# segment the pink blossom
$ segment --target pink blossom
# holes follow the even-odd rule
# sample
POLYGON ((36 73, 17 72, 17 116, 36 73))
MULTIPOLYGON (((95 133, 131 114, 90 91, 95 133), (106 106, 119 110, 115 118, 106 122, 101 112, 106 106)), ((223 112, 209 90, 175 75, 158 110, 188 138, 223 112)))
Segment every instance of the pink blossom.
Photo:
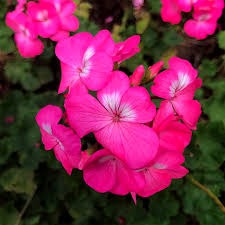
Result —
POLYGON ((153 79, 159 72, 163 67, 164 63, 163 61, 160 61, 156 63, 148 68, 148 69, 150 72, 150 79, 153 79))
POLYGON ((166 22, 170 22, 172 24, 176 24, 180 23, 181 19, 181 9, 177 3, 176 0, 162 0, 162 4, 161 15, 163 21, 166 22))
POLYGON ((192 133, 190 129, 184 124, 180 122, 179 121, 179 117, 175 116, 173 112, 167 111, 167 108, 163 107, 166 106, 162 104, 158 110, 155 118, 153 124, 153 128, 157 133, 159 136, 159 142, 160 148, 174 151, 178 151, 183 152, 184 148, 190 143, 192 133))
POLYGON ((144 0, 132 0, 133 5, 135 9, 135 10, 139 10, 143 7, 144 3, 144 0))
POLYGON ((6 19, 6 23, 11 29, 15 31, 15 36, 14 36, 18 49, 20 53, 23 57, 34 57, 41 54, 43 51, 44 46, 42 42, 38 39, 37 38, 37 33, 34 25, 27 15, 17 10, 15 10, 15 11, 7 13, 6 19))
POLYGON ((122 72, 116 71, 112 73, 112 78, 108 85, 101 90, 97 92, 98 101, 91 95, 87 94, 79 96, 77 95, 71 95, 66 99, 65 104, 69 123, 77 132, 80 137, 82 137, 91 132, 93 132, 98 142, 111 151, 115 155, 122 160, 127 163, 129 167, 136 168, 142 167, 154 158, 157 152, 158 146, 158 138, 154 130, 143 124, 150 122, 154 118, 156 111, 155 105, 151 102, 150 97, 146 89, 142 87, 130 87, 130 82, 128 77, 122 72))
POLYGON ((54 149, 55 157, 56 155, 57 160, 61 162, 68 174, 71 174, 73 168, 78 168, 81 158, 81 142, 78 136, 74 132, 71 128, 66 127, 58 123, 62 117, 62 111, 59 107, 48 105, 40 110, 36 117, 36 120, 40 128, 42 136, 42 141, 44 145, 46 150, 54 149))
POLYGON ((117 43, 115 47, 113 58, 114 63, 115 62, 118 62, 119 64, 127 59, 131 57, 140 51, 139 47, 138 46, 140 42, 140 36, 138 35, 136 35, 129 38, 123 42, 117 43))
POLYGON ((68 89, 70 90, 75 85, 79 86, 83 86, 93 91, 98 90, 104 87, 110 79, 113 66, 112 56, 114 49, 114 43, 111 37, 110 32, 106 30, 102 30, 94 37, 89 33, 83 32, 61 41, 56 45, 56 55, 61 62, 62 78, 58 92, 61 93, 68 89))
POLYGON ((4 122, 8 124, 14 123, 14 119, 15 120, 13 116, 9 116, 5 118, 4 122))
POLYGON ((199 0, 176 0, 178 7, 179 5, 180 10, 186 12, 190 12, 192 9, 193 4, 197 2, 199 0))
POLYGON ((59 28, 57 32, 52 36, 50 38, 54 41, 58 41, 66 38, 69 37, 69 32, 75 32, 79 27, 79 23, 78 19, 72 14, 75 12, 75 7, 76 9, 75 3, 71 0, 40 0, 40 2, 47 3, 52 3, 52 4, 56 11, 58 15, 59 19, 59 28))
POLYGON ((141 81, 142 78, 145 72, 145 69, 143 65, 141 65, 137 67, 134 72, 131 76, 130 79, 130 83, 132 86, 136 86, 140 85, 141 81))
POLYGON ((212 0, 214 1, 206 0, 199 0, 194 4, 194 8, 193 19, 188 20, 185 24, 184 27, 185 32, 190 36, 199 39, 199 40, 204 39, 209 35, 212 35, 215 31, 217 27, 217 21, 218 19, 221 15, 224 7, 224 3, 223 0, 212 0))
POLYGON ((168 151, 160 150, 160 151, 152 162, 147 166, 143 168, 137 170, 133 170, 127 167, 126 164, 115 156, 109 151, 105 149, 103 149, 94 153, 89 159, 85 165, 83 170, 84 178, 85 182, 91 187, 95 190, 102 193, 106 192, 110 192, 119 195, 125 195, 130 193, 136 203, 136 194, 137 194, 143 197, 147 197, 156 193, 166 188, 170 185, 172 178, 181 178, 187 174, 188 170, 180 165, 184 162, 184 158, 181 153, 177 152, 168 151))
POLYGON ((165 107, 165 110, 171 113, 175 112, 185 123, 189 127, 196 130, 196 125, 199 117, 201 113, 201 107, 199 102, 193 99, 196 89, 201 87, 201 80, 197 76, 197 72, 188 61, 181 59, 177 57, 172 57, 169 62, 170 69, 164 71, 158 74, 154 80, 155 86, 154 84, 151 88, 152 93, 157 96, 167 100, 161 102, 161 107, 165 107))
POLYGON ((50 37, 50 36, 55 34, 58 31, 60 23, 58 15, 55 8, 51 3, 45 2, 37 2, 39 3, 33 2, 29 2, 27 5, 27 14, 31 17, 37 28, 38 33, 41 37, 46 38, 50 37))

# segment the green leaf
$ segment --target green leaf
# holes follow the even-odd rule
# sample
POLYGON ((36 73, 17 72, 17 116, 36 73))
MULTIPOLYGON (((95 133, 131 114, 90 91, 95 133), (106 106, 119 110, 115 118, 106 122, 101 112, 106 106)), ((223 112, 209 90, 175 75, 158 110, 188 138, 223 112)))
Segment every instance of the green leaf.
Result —
POLYGON ((220 48, 225 50, 225 31, 220 31, 218 35, 218 43, 220 48))
POLYGON ((36 187, 36 185, 33 180, 34 176, 33 172, 31 172, 21 168, 11 168, 2 173, 0 179, 0 183, 5 190, 8 191, 12 191, 18 193, 22 193, 31 194, 36 187))
POLYGON ((12 225, 16 224, 17 218, 19 214, 18 212, 13 205, 12 202, 10 202, 6 204, 4 206, 4 204, 2 205, 1 203, 0 212, 0 224, 3 225, 12 225))
POLYGON ((138 19, 138 21, 136 23, 136 30, 138 34, 140 34, 144 33, 148 26, 150 21, 150 14, 147 12, 143 12, 142 18, 138 19))
POLYGON ((215 76, 217 71, 217 66, 215 62, 211 60, 206 59, 204 60, 203 61, 200 68, 200 77, 204 78, 211 77, 215 76))

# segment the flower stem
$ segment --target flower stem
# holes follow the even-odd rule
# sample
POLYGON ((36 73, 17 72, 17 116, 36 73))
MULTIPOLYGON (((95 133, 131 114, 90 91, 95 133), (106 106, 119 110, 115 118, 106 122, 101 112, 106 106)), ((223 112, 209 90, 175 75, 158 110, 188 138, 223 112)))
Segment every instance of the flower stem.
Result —
POLYGON ((31 194, 27 200, 22 210, 19 215, 15 224, 15 225, 19 225, 21 221, 23 216, 31 202, 36 192, 37 188, 38 187, 36 187, 31 194))
POLYGON ((220 207, 221 211, 225 214, 225 207, 215 194, 213 193, 207 188, 196 180, 193 176, 189 175, 187 175, 187 178, 195 185, 206 193, 209 197, 213 199, 216 204, 220 207))

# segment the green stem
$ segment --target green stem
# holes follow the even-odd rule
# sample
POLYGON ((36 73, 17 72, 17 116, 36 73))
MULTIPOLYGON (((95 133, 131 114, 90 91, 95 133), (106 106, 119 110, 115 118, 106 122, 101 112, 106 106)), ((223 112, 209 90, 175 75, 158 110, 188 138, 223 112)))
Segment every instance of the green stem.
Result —
POLYGON ((19 225, 21 221, 23 216, 31 202, 36 192, 37 188, 35 188, 27 200, 22 210, 19 215, 15 224, 15 225, 19 225))
POLYGON ((196 180, 195 178, 190 175, 188 175, 187 178, 195 185, 202 190, 212 199, 213 199, 216 204, 220 207, 221 211, 225 214, 225 207, 215 194, 213 193, 207 188, 196 180))

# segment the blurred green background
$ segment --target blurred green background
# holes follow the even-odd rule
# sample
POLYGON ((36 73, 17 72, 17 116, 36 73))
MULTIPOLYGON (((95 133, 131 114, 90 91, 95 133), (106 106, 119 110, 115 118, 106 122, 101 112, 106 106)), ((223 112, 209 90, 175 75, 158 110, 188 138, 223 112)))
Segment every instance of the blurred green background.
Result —
MULTIPOLYGON (((0 0, 0 225, 105 225, 109 224, 146 225, 225 225, 225 216, 219 207, 206 193, 191 182, 188 177, 178 180, 173 180, 170 187, 148 198, 138 198, 136 207, 130 196, 123 197, 97 193, 85 184, 82 178, 82 172, 74 170, 71 178, 65 171, 59 162, 55 159, 53 151, 46 152, 42 144, 39 129, 35 122, 34 118, 40 108, 48 104, 63 106, 63 96, 58 96, 57 91, 60 80, 60 67, 59 62, 54 54, 55 43, 44 39, 45 49, 42 55, 33 59, 25 59, 20 56, 13 41, 13 33, 5 24, 5 14, 14 8, 16 1, 0 0)), ((198 126, 198 130, 193 133, 192 142, 185 151, 186 160, 185 165, 196 180, 209 189, 224 203, 225 197, 225 183, 224 178, 225 162, 225 30, 225 12, 219 21, 220 29, 213 35, 204 40, 200 41, 187 37, 183 31, 183 24, 173 26, 162 22, 160 15, 161 4, 159 0, 146 0, 144 7, 140 12, 134 12, 130 0, 99 0, 81 1, 75 0, 78 5, 75 15, 79 17, 80 25, 78 32, 84 31, 95 34, 102 28, 111 29, 115 41, 121 41, 137 33, 141 35, 141 52, 123 63, 121 69, 130 75, 138 65, 142 64, 147 67, 160 60, 167 62, 169 58, 175 55, 190 61, 197 70, 203 81, 203 86, 196 94, 196 98, 201 102, 203 111, 198 126), (112 22, 106 23, 107 17, 112 17, 112 22)), ((91 137, 85 140, 86 144, 92 141, 91 137)))

